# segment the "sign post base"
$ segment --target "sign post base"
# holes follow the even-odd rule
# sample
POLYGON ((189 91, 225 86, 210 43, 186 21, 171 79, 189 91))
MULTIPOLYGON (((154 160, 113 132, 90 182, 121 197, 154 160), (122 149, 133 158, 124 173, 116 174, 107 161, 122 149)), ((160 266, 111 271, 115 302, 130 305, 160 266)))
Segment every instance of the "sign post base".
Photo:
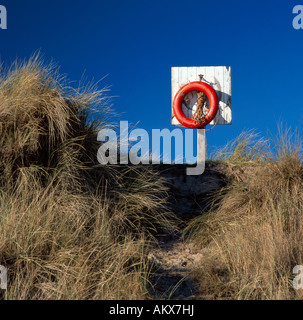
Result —
POLYGON ((205 168, 206 154, 206 134, 205 129, 197 129, 197 166, 195 167, 190 167, 186 169, 186 174, 189 175, 200 175, 204 172, 205 168))

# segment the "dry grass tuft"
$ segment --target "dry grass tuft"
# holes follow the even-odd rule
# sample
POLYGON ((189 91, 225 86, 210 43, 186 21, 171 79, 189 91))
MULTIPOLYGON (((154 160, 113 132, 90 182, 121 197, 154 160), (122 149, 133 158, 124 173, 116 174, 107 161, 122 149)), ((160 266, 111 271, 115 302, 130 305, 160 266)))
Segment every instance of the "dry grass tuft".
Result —
MULTIPOLYGON (((190 239, 195 241, 198 246, 204 248, 205 253, 200 267, 193 270, 193 275, 199 283, 201 292, 211 299, 301 299, 303 292, 294 290, 292 286, 293 276, 292 271, 295 265, 303 264, 303 181, 302 140, 298 139, 298 135, 291 136, 289 130, 280 130, 280 137, 272 150, 270 159, 267 154, 262 162, 259 156, 251 162, 254 170, 248 170, 247 163, 238 163, 242 178, 234 181, 215 196, 214 205, 209 212, 191 221, 186 231, 191 234, 190 239)), ((231 155, 227 161, 234 159, 247 159, 246 154, 239 153, 231 155)))
POLYGON ((155 233, 163 229, 173 231, 174 227, 170 214, 166 207, 167 191, 162 179, 149 167, 112 166, 101 166, 97 164, 97 131, 107 125, 108 98, 105 94, 106 90, 81 91, 70 88, 53 67, 45 67, 36 55, 29 62, 17 63, 9 69, 2 72, 0 80, 0 264, 8 268, 8 291, 1 291, 2 298, 11 299, 142 299, 147 297, 147 284, 150 270, 146 257, 155 233))

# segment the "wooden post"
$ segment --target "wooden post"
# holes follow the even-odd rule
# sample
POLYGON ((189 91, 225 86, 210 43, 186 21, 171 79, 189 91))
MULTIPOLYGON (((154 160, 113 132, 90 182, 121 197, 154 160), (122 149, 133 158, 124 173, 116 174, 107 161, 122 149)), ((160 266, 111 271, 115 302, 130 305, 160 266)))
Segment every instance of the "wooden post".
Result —
POLYGON ((199 175, 203 173, 205 169, 206 153, 206 136, 205 129, 197 129, 197 165, 196 167, 192 167, 186 168, 186 174, 189 175, 199 175))

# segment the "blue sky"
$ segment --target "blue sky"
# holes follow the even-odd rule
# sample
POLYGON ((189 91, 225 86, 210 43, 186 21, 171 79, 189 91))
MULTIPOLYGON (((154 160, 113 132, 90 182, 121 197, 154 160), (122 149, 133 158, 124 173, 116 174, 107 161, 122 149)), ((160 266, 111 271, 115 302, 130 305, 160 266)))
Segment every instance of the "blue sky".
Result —
POLYGON ((293 128, 302 124, 303 104, 302 96, 303 86, 303 29, 295 30, 292 26, 293 15, 292 10, 295 5, 303 4, 292 0, 265 0, 256 2, 233 0, 168 1, 122 0, 53 1, 39 0, 22 1, 0 0, 0 4, 5 5, 8 12, 8 30, 0 30, 0 57, 2 62, 9 63, 16 58, 27 58, 37 50, 41 50, 46 60, 54 59, 61 67, 62 72, 68 74, 68 78, 76 81, 80 80, 84 72, 87 79, 98 80, 108 75, 99 85, 111 85, 111 95, 116 96, 113 101, 115 111, 121 115, 121 120, 127 120, 150 132, 152 129, 173 128, 170 124, 171 110, 171 87, 170 70, 172 66, 200 66, 223 65, 232 66, 232 96, 233 124, 229 126, 218 126, 207 134, 208 147, 222 146, 246 129, 255 129, 265 135, 269 130, 275 133, 277 129, 277 122, 283 121, 293 128))

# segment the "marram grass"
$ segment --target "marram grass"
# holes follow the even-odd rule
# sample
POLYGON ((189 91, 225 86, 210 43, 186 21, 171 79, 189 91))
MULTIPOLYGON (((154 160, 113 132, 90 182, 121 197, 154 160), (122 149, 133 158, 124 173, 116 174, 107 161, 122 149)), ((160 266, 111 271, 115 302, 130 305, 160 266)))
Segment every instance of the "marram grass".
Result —
POLYGON ((161 230, 173 231, 175 227, 167 206, 167 191, 163 181, 150 167, 136 166, 102 166, 97 164, 97 131, 110 123, 106 119, 109 111, 106 90, 74 90, 51 66, 45 67, 37 55, 27 62, 17 62, 9 69, 3 69, 0 78, 0 265, 7 266, 8 278, 8 290, 1 290, 1 298, 10 299, 143 299, 149 297, 147 289, 150 267, 147 262, 147 255, 155 234, 161 230))

